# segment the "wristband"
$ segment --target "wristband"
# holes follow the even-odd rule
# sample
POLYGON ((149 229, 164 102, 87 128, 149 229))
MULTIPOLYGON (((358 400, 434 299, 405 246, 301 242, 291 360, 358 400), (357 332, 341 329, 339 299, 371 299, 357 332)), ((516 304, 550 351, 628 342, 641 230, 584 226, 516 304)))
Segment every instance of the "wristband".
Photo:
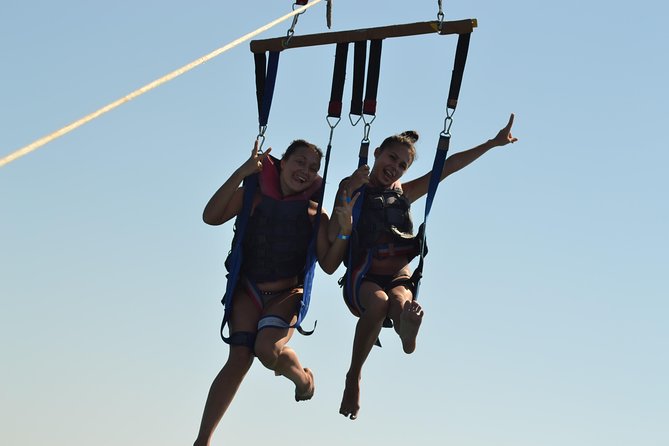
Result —
POLYGON ((350 237, 350 235, 340 234, 339 235, 338 233, 337 238, 343 240, 348 240, 350 237))

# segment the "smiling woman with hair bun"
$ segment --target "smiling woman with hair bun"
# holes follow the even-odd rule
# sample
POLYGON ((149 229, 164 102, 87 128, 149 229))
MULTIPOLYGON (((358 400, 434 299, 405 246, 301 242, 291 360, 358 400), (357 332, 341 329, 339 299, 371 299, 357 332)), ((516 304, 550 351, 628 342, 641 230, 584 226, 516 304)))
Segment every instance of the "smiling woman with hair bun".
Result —
MULTIPOLYGON (((374 163, 371 169, 366 165, 359 168, 341 182, 336 203, 346 203, 348 195, 364 189, 360 216, 349 240, 351 253, 347 273, 340 283, 343 287, 344 299, 351 312, 358 317, 353 344, 351 360, 339 413, 351 419, 358 418, 361 370, 383 326, 392 326, 399 336, 405 353, 410 354, 415 350, 417 336, 424 314, 423 309, 414 298, 415 285, 409 266, 410 261, 420 253, 419 236, 414 235, 410 209, 413 202, 427 194, 431 172, 404 184, 399 181, 416 158, 415 144, 419 138, 417 132, 411 130, 386 138, 374 152, 374 163)), ((446 159, 440 180, 465 167, 491 149, 518 141, 510 134, 514 117, 512 113, 507 124, 495 137, 476 147, 453 155, 446 159)), ((329 236, 331 241, 338 231, 337 222, 333 221, 330 226, 329 236)))

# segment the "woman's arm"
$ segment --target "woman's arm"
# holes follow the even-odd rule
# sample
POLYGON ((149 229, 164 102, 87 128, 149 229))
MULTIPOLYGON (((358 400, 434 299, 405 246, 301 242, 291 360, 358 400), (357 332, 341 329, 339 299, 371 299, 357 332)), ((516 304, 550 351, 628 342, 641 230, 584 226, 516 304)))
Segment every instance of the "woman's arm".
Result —
MULTIPOLYGON (((342 201, 346 199, 347 194, 353 193, 362 186, 369 183, 370 168, 367 164, 359 167, 353 172, 351 176, 344 178, 340 183, 339 188, 335 197, 335 201, 333 207, 336 211, 342 201)), ((328 236, 330 243, 334 242, 337 235, 340 231, 339 225, 336 219, 335 219, 330 222, 328 236)))
POLYGON ((250 158, 232 174, 220 188, 216 191, 207 204, 203 212, 203 219, 205 223, 212 225, 219 225, 224 223, 239 213, 242 207, 243 191, 239 186, 246 177, 262 170, 262 163, 270 153, 271 147, 259 157, 258 152, 258 142, 256 141, 250 158))
POLYGON ((346 254, 349 240, 348 239, 352 231, 352 211, 359 194, 352 198, 351 200, 344 191, 341 205, 335 207, 333 213, 333 219, 329 220, 325 211, 322 212, 317 245, 319 263, 322 269, 328 274, 333 274, 342 262, 346 254), (338 230, 333 240, 330 238, 329 234, 334 226, 338 230))
MULTIPOLYGON (((448 157, 446 160, 441 174, 440 181, 444 179, 448 176, 466 167, 492 148, 499 147, 516 142, 518 139, 512 136, 511 129, 514 119, 514 114, 512 113, 506 126, 498 132, 495 137, 471 149, 457 153, 448 157)), ((428 190, 431 173, 428 173, 403 185, 403 190, 406 197, 412 202, 426 194, 428 190)))

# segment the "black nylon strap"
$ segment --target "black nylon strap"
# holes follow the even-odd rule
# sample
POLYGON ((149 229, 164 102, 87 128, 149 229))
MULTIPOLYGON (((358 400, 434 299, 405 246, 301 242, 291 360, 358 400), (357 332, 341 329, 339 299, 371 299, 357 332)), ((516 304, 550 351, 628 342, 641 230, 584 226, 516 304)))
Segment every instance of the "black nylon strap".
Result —
POLYGON ((456 108, 464 72, 465 65, 467 57, 471 33, 460 34, 458 40, 455 57, 454 66, 452 73, 448 99, 447 103, 447 107, 454 110, 456 108))
POLYGON ((256 333, 250 332, 235 332, 230 334, 229 338, 223 338, 224 342, 232 346, 243 346, 248 347, 251 352, 254 352, 255 341, 256 337, 256 333))
POLYGON ((354 66, 352 90, 352 96, 350 112, 351 115, 362 116, 364 84, 366 56, 367 41, 359 41, 355 42, 354 51, 354 66))
POLYGON ((366 164, 368 164, 369 148, 370 143, 368 139, 366 142, 364 139, 361 143, 359 151, 359 158, 358 167, 360 167, 366 164))
POLYGON ((333 71, 333 76, 331 94, 328 110, 328 117, 332 117, 341 118, 342 102, 345 81, 348 49, 348 42, 344 43, 338 43, 336 47, 335 61, 333 71))
POLYGON ((376 40, 372 40, 370 44, 370 52, 368 65, 367 82, 363 109, 363 113, 367 115, 376 115, 376 103, 380 72, 382 42, 381 38, 376 40))
POLYGON ((262 53, 254 53, 255 69, 256 91, 256 95, 258 110, 258 115, 261 116, 263 94, 264 94, 266 71, 266 53, 262 52, 262 53))
POLYGON ((256 85, 256 96, 258 103, 258 109, 259 123, 261 127, 267 125, 269 115, 271 107, 276 79, 280 52, 269 52, 269 61, 263 53, 259 58, 258 54, 254 54, 255 63, 256 85))

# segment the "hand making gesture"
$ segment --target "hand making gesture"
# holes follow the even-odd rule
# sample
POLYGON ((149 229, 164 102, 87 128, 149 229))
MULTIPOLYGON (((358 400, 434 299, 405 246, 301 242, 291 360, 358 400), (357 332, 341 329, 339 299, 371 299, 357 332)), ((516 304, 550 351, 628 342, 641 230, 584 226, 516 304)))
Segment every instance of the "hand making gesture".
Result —
POLYGON ((333 211, 334 216, 339 226, 339 234, 346 236, 350 235, 352 231, 352 212, 360 193, 356 193, 351 199, 346 188, 342 193, 341 204, 336 206, 333 211))
POLYGON ((261 171, 263 167, 262 163, 269 155, 272 149, 270 148, 258 155, 258 140, 256 140, 252 151, 251 156, 240 168, 241 173, 245 176, 251 175, 261 171))
POLYGON ((515 114, 511 113, 509 120, 506 126, 498 132, 498 133, 492 140, 496 146, 502 146, 506 145, 510 143, 514 143, 519 140, 511 135, 511 130, 514 119, 514 115, 515 114))

